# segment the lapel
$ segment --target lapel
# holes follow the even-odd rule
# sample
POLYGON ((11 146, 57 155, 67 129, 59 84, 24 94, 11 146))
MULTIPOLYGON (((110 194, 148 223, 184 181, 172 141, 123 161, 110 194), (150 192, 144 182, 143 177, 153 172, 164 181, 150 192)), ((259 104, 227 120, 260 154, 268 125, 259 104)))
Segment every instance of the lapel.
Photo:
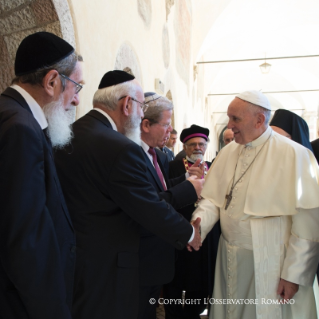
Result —
MULTIPOLYGON (((157 149, 155 149, 157 156, 158 163, 162 172, 167 188, 170 188, 170 183, 168 175, 168 171, 166 170, 164 165, 166 160, 167 164, 168 164, 168 158, 166 154, 161 151, 157 149)), ((168 166, 167 167, 168 169, 168 166)))
POLYGON ((146 165, 151 174, 156 182, 158 187, 161 191, 164 191, 163 187, 161 182, 153 165, 150 160, 145 153, 144 149, 143 151, 144 156, 145 154, 145 159, 146 165))
MULTIPOLYGON (((50 165, 54 171, 53 177, 58 191, 61 202, 61 205, 67 219, 72 229, 73 229, 72 223, 64 199, 61 187, 58 178, 57 173, 55 167, 52 148, 51 142, 48 137, 38 124, 39 129, 40 130, 42 131, 42 144, 43 142, 44 151, 48 151, 49 153, 49 161, 51 161, 47 164, 50 165)), ((31 110, 24 98, 22 97, 20 93, 13 89, 9 87, 1 95, 6 96, 13 99, 25 109, 32 114, 31 110)), ((37 124, 36 120, 34 119, 37 124)))

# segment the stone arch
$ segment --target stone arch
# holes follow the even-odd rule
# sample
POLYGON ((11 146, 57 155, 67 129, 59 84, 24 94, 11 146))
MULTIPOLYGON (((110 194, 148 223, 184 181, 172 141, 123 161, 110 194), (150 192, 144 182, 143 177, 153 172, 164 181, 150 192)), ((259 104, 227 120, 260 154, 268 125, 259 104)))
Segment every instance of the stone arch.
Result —
POLYGON ((14 62, 16 51, 21 41, 27 36, 33 33, 41 31, 45 31, 53 33, 63 38, 75 47, 74 28, 69 6, 67 0, 13 0, 11 1, 0 1, 0 28, 1 32, 0 37, 0 89, 1 93, 10 83, 14 75, 14 62))
POLYGON ((134 50, 132 46, 128 43, 124 42, 120 47, 117 53, 115 62, 114 67, 115 70, 123 70, 127 71, 127 70, 131 71, 129 73, 133 74, 139 83, 143 86, 141 69, 137 55, 134 50))

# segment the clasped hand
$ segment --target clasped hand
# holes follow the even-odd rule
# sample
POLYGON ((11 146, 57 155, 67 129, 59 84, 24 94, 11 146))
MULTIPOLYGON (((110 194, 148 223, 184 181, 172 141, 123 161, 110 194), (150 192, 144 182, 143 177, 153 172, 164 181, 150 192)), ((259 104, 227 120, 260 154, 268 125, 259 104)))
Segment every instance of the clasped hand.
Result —
POLYGON ((200 226, 201 218, 198 217, 196 220, 191 221, 191 223, 194 228, 195 232, 193 240, 188 244, 187 245, 187 249, 191 252, 192 252, 192 248, 197 251, 198 251, 201 246, 202 246, 202 242, 200 234, 200 226))

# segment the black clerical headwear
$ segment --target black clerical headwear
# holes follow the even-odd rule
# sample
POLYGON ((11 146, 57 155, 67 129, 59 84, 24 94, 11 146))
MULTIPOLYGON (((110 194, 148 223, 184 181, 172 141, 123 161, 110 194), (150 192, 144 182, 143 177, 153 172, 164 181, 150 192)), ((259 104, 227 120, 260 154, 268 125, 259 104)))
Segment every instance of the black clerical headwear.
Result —
POLYGON ((296 142, 313 151, 309 139, 309 129, 307 123, 301 117, 294 113, 290 111, 283 109, 276 110, 272 119, 270 123, 271 126, 275 126, 280 128, 287 132, 291 136, 292 140, 296 142))
POLYGON ((132 75, 124 71, 118 70, 115 70, 107 72, 104 76, 103 76, 99 85, 98 89, 102 89, 108 87, 118 84, 133 80, 136 78, 132 75))
POLYGON ((17 50, 15 62, 15 72, 16 76, 19 76, 37 71, 37 70, 45 67, 49 67, 65 58, 74 52, 74 49, 71 45, 61 38, 51 33, 47 32, 38 32, 33 34, 32 34, 23 39, 17 50))
POLYGON ((184 143, 188 140, 195 137, 201 137, 205 139, 207 141, 209 134, 209 129, 195 125, 191 125, 191 127, 185 129, 181 132, 180 139, 181 142, 184 143))

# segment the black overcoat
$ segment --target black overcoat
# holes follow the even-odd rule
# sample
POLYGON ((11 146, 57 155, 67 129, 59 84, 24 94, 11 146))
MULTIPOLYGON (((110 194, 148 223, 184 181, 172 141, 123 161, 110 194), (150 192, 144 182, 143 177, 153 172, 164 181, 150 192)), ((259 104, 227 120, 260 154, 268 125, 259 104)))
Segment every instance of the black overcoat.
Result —
POLYGON ((72 298, 75 258, 75 236, 67 208, 64 202, 52 155, 52 149, 41 128, 32 113, 24 98, 15 89, 7 88, 0 97, 0 246, 0 319, 52 319, 63 318, 71 319, 70 307, 72 302, 72 298))
POLYGON ((192 226, 167 203, 160 199, 156 191, 146 178, 147 169, 142 148, 118 132, 113 130, 109 121, 104 115, 94 109, 73 124, 74 138, 70 147, 57 151, 55 157, 59 176, 77 236, 77 261, 76 266, 73 311, 73 319, 120 319, 129 317, 137 318, 139 278, 138 274, 140 237, 140 225, 161 237, 176 248, 182 249, 186 244, 192 233, 192 226))

